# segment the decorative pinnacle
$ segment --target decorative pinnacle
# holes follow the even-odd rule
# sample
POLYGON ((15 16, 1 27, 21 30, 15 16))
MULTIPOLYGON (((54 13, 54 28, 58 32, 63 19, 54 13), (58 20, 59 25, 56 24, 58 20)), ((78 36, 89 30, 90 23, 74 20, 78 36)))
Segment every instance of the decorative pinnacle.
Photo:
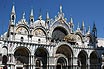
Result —
POLYGON ((77 30, 80 30, 79 23, 78 21, 78 25, 77 30))
POLYGON ((79 27, 79 21, 78 23, 78 29, 79 27))
POLYGON ((31 13, 30 16, 33 16, 33 9, 31 9, 31 13))
POLYGON ((42 20, 41 10, 40 8, 39 16, 39 20, 42 20))
POLYGON ((90 26, 88 26, 88 32, 90 32, 90 26))
POLYGON ((70 23, 73 23, 73 19, 71 17, 70 23))
POLYGON ((49 13, 47 11, 46 15, 46 19, 49 19, 49 13))
POLYGON ((84 20, 82 23, 82 27, 84 27, 84 20))
POLYGON ((25 12, 23 12, 23 20, 25 17, 25 12))
POLYGON ((60 13, 62 13, 62 5, 60 5, 60 13))
POLYGON ((15 6, 13 5, 12 9, 12 13, 15 13, 15 6))

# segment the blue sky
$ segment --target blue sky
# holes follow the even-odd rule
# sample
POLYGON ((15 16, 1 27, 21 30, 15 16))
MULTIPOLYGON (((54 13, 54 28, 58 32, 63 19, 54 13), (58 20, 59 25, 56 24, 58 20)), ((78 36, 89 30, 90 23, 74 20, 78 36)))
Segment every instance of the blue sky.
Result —
POLYGON ((0 34, 2 34, 7 31, 7 28, 9 23, 10 15, 13 3, 14 3, 16 10, 16 22, 20 20, 22 18, 22 14, 25 10, 26 15, 26 17, 25 15, 27 21, 29 21, 30 10, 33 8, 34 10, 34 16, 35 20, 38 19, 40 8, 41 10, 41 11, 43 19, 47 18, 46 17, 46 11, 48 11, 50 15, 50 18, 54 18, 57 14, 58 13, 60 4, 63 6, 63 11, 65 15, 65 16, 67 19, 67 21, 70 21, 70 17, 72 17, 74 21, 75 26, 75 30, 79 21, 80 24, 80 26, 83 20, 85 23, 85 27, 88 28, 88 26, 92 26, 90 27, 92 28, 94 21, 97 27, 98 38, 99 37, 104 37, 104 0, 0 0, 0 25, 1 23, 0 28, 0 34))

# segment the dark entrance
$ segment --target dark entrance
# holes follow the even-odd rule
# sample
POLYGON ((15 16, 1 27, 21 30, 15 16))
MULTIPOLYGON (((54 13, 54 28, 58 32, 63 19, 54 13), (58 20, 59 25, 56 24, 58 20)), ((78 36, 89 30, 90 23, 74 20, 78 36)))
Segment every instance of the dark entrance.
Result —
POLYGON ((66 59, 64 57, 60 57, 57 62, 57 64, 56 69, 67 69, 67 64, 66 66, 67 62, 66 59))
POLYGON ((17 67, 17 69, 22 69, 22 67, 17 67))
POLYGON ((58 64, 56 67, 56 69, 62 69, 61 66, 61 64, 58 64))

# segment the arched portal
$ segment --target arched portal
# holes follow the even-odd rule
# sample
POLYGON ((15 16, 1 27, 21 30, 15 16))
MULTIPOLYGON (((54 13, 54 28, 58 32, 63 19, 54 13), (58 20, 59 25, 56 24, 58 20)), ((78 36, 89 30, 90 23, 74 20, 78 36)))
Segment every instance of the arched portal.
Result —
MULTIPOLYGON (((15 52, 14 53, 14 54, 16 65, 21 65, 26 69, 28 69, 29 61, 29 54, 30 54, 28 49, 24 47, 21 47, 17 48, 15 52)), ((15 68, 18 69, 20 67, 15 68)), ((22 67, 21 69, 23 69, 22 67)))
POLYGON ((97 53, 94 51, 90 54, 90 69, 98 69, 99 60, 98 59, 97 53))
POLYGON ((83 50, 79 52, 81 53, 78 54, 78 67, 80 67, 80 69, 87 69, 87 60, 88 56, 87 53, 83 50))
POLYGON ((42 66, 42 69, 47 69, 48 58, 48 54, 49 55, 47 50, 44 48, 37 48, 36 52, 35 53, 35 61, 36 69, 40 69, 42 66))
POLYGON ((61 57, 57 60, 57 64, 56 69, 67 69, 67 60, 63 57, 61 57))
POLYGON ((56 27, 53 31, 52 35, 52 39, 57 41, 60 40, 58 41, 64 40, 64 37, 69 33, 66 31, 67 30, 62 27, 56 27))
POLYGON ((8 60, 8 59, 7 55, 3 55, 2 60, 2 64, 6 65, 8 60))
MULTIPOLYGON (((68 62, 66 65, 67 65, 65 69, 67 68, 70 69, 72 65, 72 58, 73 56, 71 48, 67 45, 62 45, 60 46, 59 46, 56 52, 56 54, 62 54, 67 58, 68 62)), ((59 58, 57 62, 57 65, 60 59, 61 62, 59 63, 62 63, 61 65, 63 65, 62 61, 63 62, 66 63, 65 61, 67 60, 60 58, 59 58)))

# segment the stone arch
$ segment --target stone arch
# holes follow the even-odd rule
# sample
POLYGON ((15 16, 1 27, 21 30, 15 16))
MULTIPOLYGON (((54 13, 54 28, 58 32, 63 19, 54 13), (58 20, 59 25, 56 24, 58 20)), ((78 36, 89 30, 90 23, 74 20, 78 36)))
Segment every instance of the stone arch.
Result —
POLYGON ((68 67, 70 69, 73 64, 72 62, 73 58, 72 60, 73 56, 73 52, 71 48, 71 47, 66 44, 61 44, 63 45, 58 46, 56 49, 55 53, 58 54, 62 54, 68 59, 68 63, 66 64, 69 65, 65 67, 68 67))
POLYGON ((99 60, 98 55, 99 54, 95 51, 92 51, 91 55, 90 53, 90 69, 98 69, 99 60))
POLYGON ((17 30, 18 29, 22 27, 25 29, 26 29, 27 33, 28 32, 27 36, 29 33, 29 27, 28 26, 23 24, 19 24, 16 28, 16 32, 17 30))
POLYGON ((18 47, 15 49, 14 56, 16 63, 17 64, 22 65, 26 64, 27 65, 23 67, 29 68, 28 67, 28 66, 30 59, 29 61, 30 57, 29 59, 30 52, 28 48, 24 47, 20 47, 22 46, 18 47))
POLYGON ((62 54, 56 54, 55 57, 57 57, 55 61, 57 62, 54 64, 58 65, 56 67, 56 69, 66 69, 68 65, 68 59, 66 58, 67 57, 62 54))
POLYGON ((90 34, 86 36, 90 38, 89 43, 90 43, 94 42, 93 38, 91 34, 90 34))
POLYGON ((87 64, 88 55, 87 52, 83 50, 81 50, 78 55, 78 61, 77 59, 78 63, 78 66, 82 68, 80 69, 86 69, 87 67, 88 62, 87 64))
POLYGON ((51 35, 52 39, 53 40, 57 40, 55 41, 60 40, 64 40, 64 37, 69 34, 68 33, 67 29, 65 29, 65 28, 61 26, 58 26, 53 29, 55 30, 53 30, 51 35))
MULTIPOLYGON (((47 69, 47 65, 49 62, 48 63, 49 58, 48 60, 49 53, 46 48, 40 47, 36 49, 34 54, 35 56, 35 66, 36 64, 37 58, 40 63, 41 61, 41 64, 39 65, 43 65, 39 67, 42 67, 42 69, 47 69)), ((36 68, 37 68, 37 67, 36 66, 36 68)))
POLYGON ((8 54, 8 50, 7 46, 3 46, 2 49, 2 55, 7 55, 8 54))
POLYGON ((63 21, 60 21, 62 19, 56 20, 52 23, 51 28, 53 28, 53 31, 56 27, 61 26, 67 29, 68 32, 68 33, 70 32, 68 31, 69 29, 70 31, 69 26, 67 22, 62 20, 63 21), (64 21, 63 22, 63 23, 60 22, 64 21))
POLYGON ((42 30, 46 37, 47 35, 47 33, 45 28, 41 26, 36 26, 32 32, 32 35, 34 35, 34 31, 38 29, 42 30))
POLYGON ((82 43, 83 41, 83 35, 79 32, 77 32, 74 34, 80 36, 82 43))

